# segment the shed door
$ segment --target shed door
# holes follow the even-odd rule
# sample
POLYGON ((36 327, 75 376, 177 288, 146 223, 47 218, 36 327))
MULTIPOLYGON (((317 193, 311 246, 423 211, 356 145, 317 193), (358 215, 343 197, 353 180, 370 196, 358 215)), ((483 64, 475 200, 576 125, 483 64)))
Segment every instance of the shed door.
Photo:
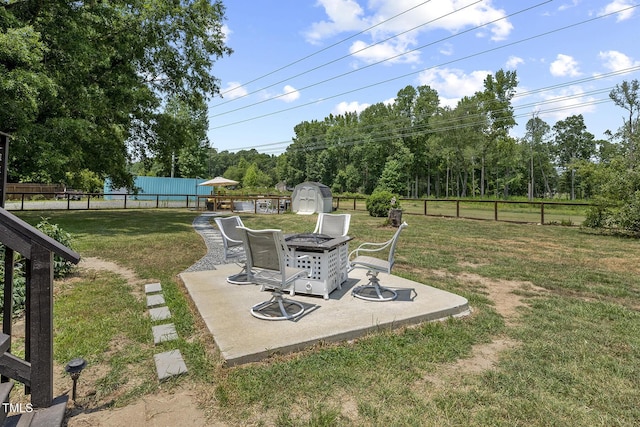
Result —
POLYGON ((315 187, 304 187, 300 190, 299 201, 299 212, 312 213, 316 212, 316 204, 317 192, 315 187))

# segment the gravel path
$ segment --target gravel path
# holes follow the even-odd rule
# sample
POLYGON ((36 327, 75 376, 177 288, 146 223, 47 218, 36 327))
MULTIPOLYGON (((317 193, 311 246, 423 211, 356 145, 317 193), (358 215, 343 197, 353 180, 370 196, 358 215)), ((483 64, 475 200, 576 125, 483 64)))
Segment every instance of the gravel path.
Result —
POLYGON ((222 237, 218 229, 211 224, 211 218, 218 214, 211 212, 205 212, 195 218, 192 224, 196 232, 200 234, 205 242, 208 251, 206 255, 185 271, 188 272, 198 271, 215 270, 217 265, 224 264, 223 248, 222 237))

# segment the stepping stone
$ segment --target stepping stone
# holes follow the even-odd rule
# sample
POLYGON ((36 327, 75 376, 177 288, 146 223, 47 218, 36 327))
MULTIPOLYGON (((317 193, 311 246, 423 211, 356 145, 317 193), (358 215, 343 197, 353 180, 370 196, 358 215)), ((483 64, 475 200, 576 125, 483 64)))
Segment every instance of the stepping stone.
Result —
POLYGON ((167 352, 156 354, 154 356, 158 377, 160 381, 164 380, 172 376, 179 375, 187 372, 187 368, 183 358, 179 350, 172 350, 167 352))
POLYGON ((154 340, 154 344, 158 344, 162 342, 171 341, 177 339, 178 337, 175 327, 175 325, 171 323, 172 324, 168 324, 153 326, 152 329, 154 340))
POLYGON ((164 297, 161 295, 156 294, 152 295, 147 295, 147 307, 151 307, 164 305, 165 303, 164 297))
POLYGON ((149 309, 149 312, 151 320, 154 321, 165 320, 171 317, 171 314, 167 306, 163 306, 161 307, 153 308, 149 309))
POLYGON ((161 292, 162 290, 161 284, 159 283, 152 283, 150 284, 146 284, 145 287, 145 293, 147 294, 161 292))

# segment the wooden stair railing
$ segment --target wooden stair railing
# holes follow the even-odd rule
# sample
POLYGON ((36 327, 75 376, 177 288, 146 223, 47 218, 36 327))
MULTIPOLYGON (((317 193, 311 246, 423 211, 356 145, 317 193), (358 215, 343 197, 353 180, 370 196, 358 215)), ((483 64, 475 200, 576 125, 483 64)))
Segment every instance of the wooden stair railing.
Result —
POLYGON ((31 404, 37 408, 45 408, 53 405, 53 255, 57 255, 70 262, 77 264, 80 260, 80 255, 40 231, 2 208, 0 208, 0 242, 5 249, 4 303, 2 333, 8 336, 8 342, 0 354, 0 374, 4 383, 11 379, 24 383, 26 393, 31 393, 31 404), (20 253, 26 260, 25 355, 24 360, 11 353, 12 315, 12 304, 14 269, 14 252, 20 253))

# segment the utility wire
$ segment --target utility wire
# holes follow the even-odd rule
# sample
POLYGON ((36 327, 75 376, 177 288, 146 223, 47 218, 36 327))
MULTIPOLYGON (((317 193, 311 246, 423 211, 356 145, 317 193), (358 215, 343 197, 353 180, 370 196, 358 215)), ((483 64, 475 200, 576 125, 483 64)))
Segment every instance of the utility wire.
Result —
MULTIPOLYGON (((212 106, 212 108, 216 108, 262 91, 291 80, 318 70, 327 66, 358 54, 377 45, 381 44, 399 36, 415 30, 421 27, 454 14, 485 0, 479 0, 463 7, 417 26, 394 35, 358 50, 297 74, 288 77, 269 85, 247 93, 235 98, 212 106)), ((443 39, 403 53, 366 66, 350 72, 333 77, 331 80, 347 75, 396 58, 407 54, 443 40, 443 39)), ((209 117, 215 117, 253 106, 260 103, 265 102, 294 93, 296 90, 268 98, 260 102, 211 116, 209 117)), ((490 22, 481 26, 489 25, 494 22, 490 22)), ((470 31, 479 28, 476 27, 466 31, 470 31)), ((323 82, 312 85, 313 86, 323 83, 323 82)), ((456 36, 463 34, 459 32, 456 36)), ((389 22, 387 20, 382 22, 389 22)), ((306 87, 299 90, 308 88, 306 87)))
MULTIPOLYGON (((460 32, 440 39, 407 51, 358 68, 311 84, 300 88, 277 95, 240 107, 217 114, 210 115, 209 118, 217 117, 242 110, 293 94, 294 93, 327 83, 352 74, 357 73, 380 64, 393 60, 410 53, 424 49, 433 45, 462 35, 497 22, 517 15, 526 12, 550 2, 550 0, 545 1, 505 16, 483 23, 460 32)), ((458 12, 463 9, 459 9, 446 15, 445 16, 458 12)), ((420 71, 424 71, 435 67, 431 67, 420 71)), ((284 82, 284 80, 273 85, 284 82)))
MULTIPOLYGON (((640 70, 640 66, 624 69, 575 80, 542 88, 534 89, 529 91, 517 93, 514 97, 521 96, 529 96, 529 95, 571 86, 577 83, 584 83, 621 74, 625 74, 640 70)), ((606 93, 611 91, 615 87, 607 87, 605 88, 595 89, 590 91, 550 98, 545 100, 509 107, 515 111, 549 104, 554 104, 574 99, 606 93)), ((536 114, 546 114, 559 111, 609 102, 609 98, 596 100, 552 108, 544 110, 538 110, 536 114)), ((439 129, 452 130, 458 125, 461 127, 476 126, 483 122, 468 122, 462 125, 459 125, 459 119, 454 117, 447 121, 438 120, 439 129), (442 128, 442 124, 451 123, 456 124, 450 127, 442 128)), ((255 146, 237 148, 238 151, 254 148, 262 148, 292 144, 290 140, 255 146)), ((428 129, 432 127, 431 122, 425 125, 412 126, 411 131, 425 132, 421 129, 428 129)), ((403 119, 384 122, 391 127, 397 124, 406 124, 403 119)), ((357 127, 359 133, 366 132, 370 129, 375 127, 375 125, 357 127)), ((481 113, 464 117, 468 120, 477 118, 482 119, 486 116, 481 113)), ((514 115, 514 117, 521 117, 530 115, 530 111, 514 115)), ((394 130, 389 133, 397 137, 397 130, 394 130)), ((497 112, 503 112, 509 109, 497 110, 497 112)))
MULTIPOLYGON (((333 95, 323 98, 322 101, 335 98, 367 89, 401 79, 429 70, 462 61, 488 53, 516 45, 585 24, 638 7, 639 5, 633 5, 620 10, 568 25, 525 38, 493 48, 478 52, 459 58, 436 65, 388 79, 333 95)), ((253 117, 209 128, 211 130, 232 126, 267 117, 307 106, 315 104, 320 101, 316 100, 253 117)))
MULTIPOLYGON (((313 53, 303 57, 290 63, 265 74, 240 85, 241 86, 234 87, 220 93, 221 96, 237 89, 242 86, 250 84, 263 79, 278 72, 283 70, 330 49, 369 31, 390 21, 415 9, 433 0, 427 0, 419 4, 393 16, 376 24, 354 34, 346 38, 332 44, 313 53)), ((218 104, 215 107, 225 104, 234 100, 229 100, 229 101, 218 104)), ((248 95, 248 94, 241 97, 234 99, 238 99, 248 95)))

